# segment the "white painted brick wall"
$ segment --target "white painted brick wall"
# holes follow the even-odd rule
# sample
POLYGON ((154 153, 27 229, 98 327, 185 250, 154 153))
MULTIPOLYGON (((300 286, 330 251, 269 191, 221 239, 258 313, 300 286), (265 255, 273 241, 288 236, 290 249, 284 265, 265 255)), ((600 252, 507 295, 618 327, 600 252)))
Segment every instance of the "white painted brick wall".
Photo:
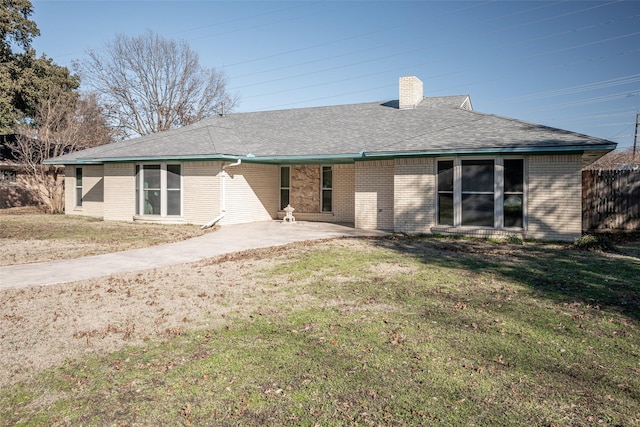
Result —
POLYGON ((102 218, 104 214, 104 194, 103 165, 81 165, 83 178, 82 182, 83 192, 83 200, 82 207, 77 207, 75 198, 76 170, 76 166, 67 166, 65 169, 65 213, 69 215, 78 215, 102 218))
POLYGON ((404 76, 399 78, 399 109, 404 109, 415 108, 423 99, 423 82, 415 76, 404 76))
POLYGON ((355 217, 355 165, 333 165, 333 210, 335 222, 350 223, 354 223, 355 217))
POLYGON ((394 231, 402 232, 411 234, 428 233, 435 224, 436 212, 435 214, 436 204, 435 187, 436 183, 434 170, 436 161, 432 158, 424 158, 420 159, 395 159, 394 184, 394 231))
POLYGON ((279 167, 275 165, 243 164, 226 169, 229 176, 226 180, 226 214, 220 224, 231 224, 270 220, 277 217, 279 198, 279 167))
POLYGON ((394 161, 379 161, 357 162, 355 166, 355 228, 393 230, 394 224, 394 211, 393 207, 394 199, 394 161))
POLYGON ((104 164, 104 219, 116 221, 133 221, 133 217, 135 212, 135 166, 131 163, 121 163, 117 164, 104 164))
POLYGON ((104 169, 102 165, 86 165, 82 167, 83 173, 83 198, 82 215, 102 218, 104 214, 104 181, 103 179, 104 169))
POLYGON ((222 169, 222 162, 199 161, 197 162, 186 162, 182 164, 183 212, 184 223, 198 224, 200 225, 205 224, 219 215, 220 211, 219 199, 220 189, 220 180, 218 175, 222 169))
POLYGON ((547 156, 530 156, 529 161, 528 206, 528 224, 527 237, 550 240, 572 240, 581 235, 582 223, 581 161, 581 155, 551 155, 547 156))
POLYGON ((65 166, 65 214, 70 215, 83 215, 82 210, 75 210, 75 166, 65 166))

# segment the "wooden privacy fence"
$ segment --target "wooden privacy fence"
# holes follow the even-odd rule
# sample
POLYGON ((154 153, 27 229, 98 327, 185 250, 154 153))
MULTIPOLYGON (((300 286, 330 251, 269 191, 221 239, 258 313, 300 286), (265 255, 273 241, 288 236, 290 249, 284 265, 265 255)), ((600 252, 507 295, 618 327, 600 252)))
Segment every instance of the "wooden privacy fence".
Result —
POLYGON ((640 230, 640 170, 587 170, 582 172, 583 208, 583 230, 602 230, 606 229, 629 230, 640 230))

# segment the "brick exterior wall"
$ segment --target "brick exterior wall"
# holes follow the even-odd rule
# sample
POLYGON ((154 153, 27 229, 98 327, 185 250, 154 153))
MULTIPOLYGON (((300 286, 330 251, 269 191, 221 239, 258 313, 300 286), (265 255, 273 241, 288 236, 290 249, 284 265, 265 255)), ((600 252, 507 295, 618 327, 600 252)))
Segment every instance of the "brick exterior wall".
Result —
POLYGON ((82 207, 76 207, 75 187, 76 183, 76 167, 68 165, 65 169, 65 213, 71 215, 78 215, 102 218, 104 215, 104 167, 101 165, 82 165, 84 166, 77 166, 82 168, 83 182, 83 196, 82 207))
POLYGON ((197 162, 188 162, 182 163, 183 218, 184 222, 189 223, 202 225, 207 223, 219 215, 220 211, 220 180, 219 175, 222 170, 222 162, 215 162, 199 161, 197 162))
POLYGON ((412 234, 431 233, 431 227, 435 226, 436 211, 436 197, 435 160, 431 158, 423 158, 419 159, 395 159, 394 184, 394 231, 412 234))
POLYGON ((116 221, 132 221, 135 211, 135 167, 133 163, 121 163, 117 164, 104 164, 104 219, 116 221))
POLYGON ((355 228, 366 229, 394 230, 394 161, 379 161, 359 162, 355 163, 355 228))
POLYGON ((333 165, 333 209, 334 221, 337 222, 353 224, 355 220, 355 165, 333 165))
POLYGON ((581 159, 580 155, 551 155, 547 156, 529 156, 528 185, 527 193, 528 199, 528 228, 525 236, 532 238, 550 240, 573 240, 581 235, 582 225, 581 159))
MULTIPOLYGON (((87 165, 82 166, 83 176, 83 190, 82 215, 85 215, 93 217, 103 217, 104 213, 104 180, 103 175, 104 173, 102 165, 87 165)), ((73 178, 73 183, 72 191, 75 191, 75 175, 73 178)))
POLYGON ((220 224, 231 224, 270 220, 277 217, 277 213, 279 201, 279 167, 275 165, 243 164, 227 168, 228 178, 226 178, 226 214, 220 224))
POLYGON ((65 188, 65 214, 70 215, 83 215, 83 212, 79 210, 74 210, 75 206, 75 167, 71 166, 65 166, 65 183, 64 181, 65 188))
MULTIPOLYGON (((471 229, 436 226, 436 189, 435 158, 360 161, 353 165, 333 165, 333 212, 318 212, 319 206, 312 212, 293 212, 298 220, 352 223, 358 228, 390 230, 412 234, 436 232, 468 234, 483 236, 508 235, 514 232, 492 229, 471 229)), ((525 237, 550 240, 572 240, 580 235, 582 230, 581 155, 527 156, 525 171, 525 237)), ((133 221, 135 209, 135 165, 131 163, 83 166, 83 208, 75 208, 75 167, 68 166, 65 181, 65 205, 67 214, 102 217, 106 220, 133 221)), ((275 165, 243 164, 227 168, 226 189, 226 214, 220 224, 229 224, 268 220, 282 217, 283 213, 278 211, 279 197, 279 167, 275 165)), ((185 223, 204 224, 219 215, 221 207, 220 199, 222 162, 182 162, 183 186, 183 219, 185 223)), ((319 171, 311 190, 307 189, 309 183, 302 187, 319 197, 319 171)), ((304 170, 319 169, 317 165, 303 167, 304 170)), ((297 188, 292 173, 292 189, 297 188)))
MULTIPOLYGON (((24 173, 11 167, 12 168, 2 168, 11 171, 15 171, 16 175, 16 179, 15 182, 4 182, 0 181, 0 209, 25 206, 36 206, 40 204, 39 198, 34 186, 30 184, 29 180, 24 173)), ((64 177, 60 180, 63 181, 64 177)))

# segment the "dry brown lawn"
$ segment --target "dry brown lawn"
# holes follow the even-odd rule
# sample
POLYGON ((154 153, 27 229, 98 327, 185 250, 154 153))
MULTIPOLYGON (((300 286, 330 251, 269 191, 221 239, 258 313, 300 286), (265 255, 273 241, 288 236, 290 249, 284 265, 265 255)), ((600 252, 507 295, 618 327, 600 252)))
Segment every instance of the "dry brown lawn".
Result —
MULTIPOLYGON (((215 258, 198 262, 48 286, 36 286, 0 291, 0 386, 23 380, 45 369, 56 366, 66 359, 92 354, 107 354, 128 346, 143 344, 154 339, 171 338, 188 331, 224 322, 227 315, 253 312, 278 300, 280 289, 272 283, 263 283, 254 273, 262 268, 285 262, 284 249, 271 248, 215 258)), ((196 227, 151 227, 122 223, 109 223, 59 215, 43 215, 31 210, 0 211, 0 243, 10 254, 0 264, 29 263, 104 253, 178 240, 203 233, 196 227), (79 235, 63 231, 70 225, 85 228, 79 235)), ((307 244, 296 244, 301 251, 307 244)), ((282 302, 296 304, 283 297, 282 302)))

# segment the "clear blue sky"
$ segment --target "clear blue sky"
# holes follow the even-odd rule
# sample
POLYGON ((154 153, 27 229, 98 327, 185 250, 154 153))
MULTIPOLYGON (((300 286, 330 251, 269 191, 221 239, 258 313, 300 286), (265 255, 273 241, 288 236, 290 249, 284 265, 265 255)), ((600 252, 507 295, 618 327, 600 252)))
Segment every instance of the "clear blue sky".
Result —
POLYGON ((221 68, 227 73, 230 90, 241 96, 238 112, 379 101, 397 99, 397 77, 412 74, 423 80, 426 96, 469 94, 475 110, 524 120, 609 139, 623 149, 632 147, 636 113, 640 110, 640 1, 446 1, 176 1, 78 1, 34 0, 34 20, 42 33, 33 43, 38 54, 45 54, 61 65, 70 66, 72 60, 82 61, 88 49, 98 49, 117 34, 138 35, 149 29, 167 38, 187 41, 205 66, 221 68))

